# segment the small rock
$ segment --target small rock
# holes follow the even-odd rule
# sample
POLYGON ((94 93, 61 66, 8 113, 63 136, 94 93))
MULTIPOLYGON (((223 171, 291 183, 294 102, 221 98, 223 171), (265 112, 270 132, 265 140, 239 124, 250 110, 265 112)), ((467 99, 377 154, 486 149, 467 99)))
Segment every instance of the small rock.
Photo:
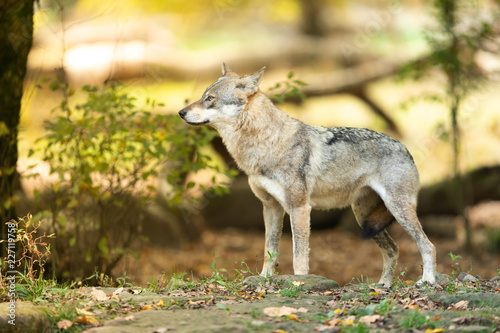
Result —
POLYGON ((500 276, 496 275, 498 276, 494 276, 491 280, 490 278, 490 282, 499 282, 500 280, 500 276))
POLYGON ((463 272, 461 273, 460 273, 457 279, 461 282, 474 282, 472 283, 478 282, 478 279, 475 277, 467 273, 463 272))

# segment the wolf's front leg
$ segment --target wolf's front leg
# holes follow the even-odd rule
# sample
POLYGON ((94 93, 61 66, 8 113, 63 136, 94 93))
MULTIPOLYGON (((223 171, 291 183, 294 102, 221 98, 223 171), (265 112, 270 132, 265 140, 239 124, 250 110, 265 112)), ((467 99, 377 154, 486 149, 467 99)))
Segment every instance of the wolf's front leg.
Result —
POLYGON ((277 201, 270 204, 264 204, 265 239, 265 248, 263 270, 262 268, 261 276, 267 277, 273 275, 274 269, 278 264, 279 242, 281 237, 283 225, 284 210, 277 201))
POLYGON ((293 242, 293 257, 294 275, 303 275, 308 274, 309 268, 309 248, 310 222, 310 215, 311 209, 310 205, 307 204, 300 207, 292 207, 290 214, 293 242))

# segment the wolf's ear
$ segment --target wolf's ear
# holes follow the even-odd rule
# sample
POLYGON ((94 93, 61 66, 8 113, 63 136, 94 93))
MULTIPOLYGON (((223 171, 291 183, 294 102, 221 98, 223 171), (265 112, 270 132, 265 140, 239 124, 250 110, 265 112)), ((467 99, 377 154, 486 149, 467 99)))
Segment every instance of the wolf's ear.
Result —
POLYGON ((261 82, 263 77, 264 72, 266 69, 265 65, 258 71, 252 74, 243 77, 240 86, 244 90, 250 95, 256 93, 261 82))
POLYGON ((237 74, 228 66, 223 62, 222 65, 222 72, 223 76, 237 76, 237 74))

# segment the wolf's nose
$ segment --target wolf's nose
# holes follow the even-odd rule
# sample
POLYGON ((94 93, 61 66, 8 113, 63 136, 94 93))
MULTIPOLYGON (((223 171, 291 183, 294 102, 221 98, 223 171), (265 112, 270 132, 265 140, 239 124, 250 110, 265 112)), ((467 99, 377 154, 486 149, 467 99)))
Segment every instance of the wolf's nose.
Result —
POLYGON ((178 113, 181 118, 184 119, 185 116, 187 112, 185 109, 183 109, 178 112, 178 113))

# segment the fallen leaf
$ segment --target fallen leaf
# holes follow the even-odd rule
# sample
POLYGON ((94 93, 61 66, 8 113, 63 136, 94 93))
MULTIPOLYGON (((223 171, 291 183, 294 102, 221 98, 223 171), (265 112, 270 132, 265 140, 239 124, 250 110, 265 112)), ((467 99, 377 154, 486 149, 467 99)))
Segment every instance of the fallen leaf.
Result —
POLYGON ((62 320, 57 323, 57 327, 60 329, 65 329, 69 328, 74 324, 69 320, 65 319, 63 320, 62 320))
POLYGON ((379 288, 374 288, 376 287, 372 288, 374 291, 375 292, 377 292, 381 294, 383 293, 387 293, 387 289, 379 288))
POLYGON ((282 330, 278 329, 276 330, 275 330, 271 333, 287 333, 287 331, 282 330))
POLYGON ((319 332, 328 331, 326 330, 331 331, 332 329, 332 327, 331 326, 323 325, 319 325, 315 327, 315 331, 319 332))
POLYGON ((142 311, 153 309, 153 306, 151 305, 146 305, 144 306, 139 310, 142 311))
POLYGON ((457 310, 465 310, 469 307, 468 306, 469 301, 463 300, 460 301, 454 304, 452 304, 452 308, 455 308, 457 310))
POLYGON ((342 309, 338 308, 333 311, 334 315, 337 315, 335 316, 342 314, 344 311, 342 309))
POLYGON ((373 296, 380 295, 380 292, 371 292, 370 291, 369 296, 373 296))
POLYGON ((292 314, 291 314, 287 316, 289 319, 297 321, 300 321, 298 317, 296 316, 298 315, 292 314))
POLYGON ((332 320, 324 322, 325 325, 331 327, 337 326, 337 325, 342 323, 342 320, 338 319, 332 319, 332 320))
POLYGON ((384 318, 382 315, 367 315, 359 318, 359 322, 369 325, 374 324, 378 322, 382 322, 384 318))
POLYGON ((352 326, 354 325, 354 322, 356 318, 356 316, 352 315, 350 316, 349 316, 340 322, 343 324, 341 325, 352 326))
POLYGON ((158 302, 153 301, 153 303, 157 306, 163 306, 164 305, 164 301, 162 300, 161 300, 158 302))
POLYGON ((404 306, 405 309, 410 309, 416 311, 420 310, 420 307, 417 305, 412 304, 404 306))
POLYGON ((113 295, 117 295, 121 293, 121 291, 122 293, 124 289, 125 288, 121 287, 117 289, 113 292, 113 295))
POLYGON ((268 307, 263 309, 263 313, 271 317, 275 317, 288 316, 294 313, 301 312, 303 313, 308 311, 307 309, 303 308, 298 308, 300 309, 284 306, 280 307, 268 307))
POLYGON ((331 300, 327 302, 326 305, 327 306, 331 308, 335 307, 337 306, 339 302, 335 300, 331 300))
POLYGON ((95 318, 91 316, 82 315, 84 316, 75 317, 75 323, 84 323, 89 324, 95 326, 99 324, 99 321, 95 318))
POLYGON ((298 286, 304 285, 304 282, 294 281, 292 282, 293 286, 299 287, 298 286))
POLYGON ((445 331, 445 329, 444 328, 440 328, 432 329, 428 328, 430 329, 426 329, 425 333, 441 333, 445 331))
POLYGON ((91 312, 90 312, 83 308, 83 309, 76 308, 76 310, 77 314, 82 315, 89 315, 91 316, 95 314, 91 312))
POLYGON ((93 300, 100 301, 104 301, 108 300, 108 298, 104 292, 101 290, 97 290, 99 289, 92 288, 91 294, 90 295, 93 300))

